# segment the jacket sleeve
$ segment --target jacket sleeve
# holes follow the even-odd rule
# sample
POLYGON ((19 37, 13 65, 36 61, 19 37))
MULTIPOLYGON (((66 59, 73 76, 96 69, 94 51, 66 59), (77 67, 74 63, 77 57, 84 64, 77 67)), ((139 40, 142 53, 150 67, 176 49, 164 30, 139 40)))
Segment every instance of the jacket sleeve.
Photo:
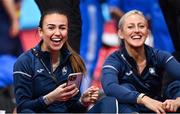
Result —
POLYGON ((102 86, 104 91, 107 96, 111 96, 117 98, 117 100, 121 103, 136 103, 137 99, 137 98, 140 93, 134 90, 132 90, 120 84, 118 83, 120 83, 118 79, 118 77, 120 78, 124 76, 122 74, 121 76, 122 69, 122 65, 120 64, 120 60, 116 59, 112 57, 109 57, 106 61, 103 66, 102 75, 102 86))
POLYGON ((157 55, 158 55, 158 61, 160 61, 160 65, 166 70, 164 71, 167 71, 169 77, 170 75, 172 79, 180 80, 180 63, 173 57, 175 56, 173 56, 169 53, 163 51, 159 51, 157 55))
POLYGON ((34 99, 33 96, 33 74, 34 72, 32 67, 33 65, 31 64, 33 64, 32 60, 29 56, 25 55, 24 56, 20 56, 17 60, 14 66, 13 73, 15 90, 15 95, 17 106, 17 112, 20 113, 27 113, 38 112, 38 109, 41 109, 46 106, 46 105, 41 97, 34 99))

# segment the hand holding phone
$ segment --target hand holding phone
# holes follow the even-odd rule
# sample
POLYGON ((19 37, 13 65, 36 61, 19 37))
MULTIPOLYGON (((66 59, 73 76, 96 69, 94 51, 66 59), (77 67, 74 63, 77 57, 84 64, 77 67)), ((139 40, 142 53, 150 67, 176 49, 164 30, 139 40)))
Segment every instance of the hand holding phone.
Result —
POLYGON ((76 84, 77 88, 81 88, 80 87, 82 79, 83 73, 79 72, 80 73, 73 73, 69 74, 67 84, 67 86, 72 84, 76 84))

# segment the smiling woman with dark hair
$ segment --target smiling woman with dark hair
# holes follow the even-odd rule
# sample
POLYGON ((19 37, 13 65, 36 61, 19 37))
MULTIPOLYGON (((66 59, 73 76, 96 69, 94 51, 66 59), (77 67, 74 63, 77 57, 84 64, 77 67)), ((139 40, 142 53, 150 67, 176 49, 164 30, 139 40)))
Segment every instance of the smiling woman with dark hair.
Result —
POLYGON ((68 15, 63 11, 55 9, 51 9, 44 12, 41 17, 38 30, 39 35, 42 40, 36 47, 22 54, 17 60, 14 66, 13 75, 14 73, 14 78, 15 94, 17 105, 17 112, 20 113, 59 113, 82 112, 86 112, 88 106, 94 103, 98 100, 98 91, 99 89, 93 86, 89 87, 85 92, 81 94, 78 87, 75 84, 67 85, 67 81, 69 73, 75 73, 80 72, 85 75, 86 71, 85 65, 82 60, 80 56, 72 49, 68 43, 68 39, 69 19, 68 15))

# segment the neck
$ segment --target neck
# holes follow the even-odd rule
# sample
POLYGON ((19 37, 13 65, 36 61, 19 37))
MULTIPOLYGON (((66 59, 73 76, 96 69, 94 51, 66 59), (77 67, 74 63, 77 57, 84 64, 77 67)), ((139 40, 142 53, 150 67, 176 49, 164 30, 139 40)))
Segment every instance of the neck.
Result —
POLYGON ((53 71, 55 71, 55 69, 59 66, 60 62, 60 53, 58 52, 51 52, 51 62, 53 71))
POLYGON ((60 51, 52 51, 46 47, 44 43, 41 45, 41 50, 44 51, 48 51, 49 52, 51 56, 51 60, 52 64, 57 64, 55 63, 59 62, 60 58, 60 51))
POLYGON ((50 52, 51 54, 51 58, 52 64, 56 64, 60 62, 60 52, 59 51, 57 52, 50 52))
POLYGON ((135 48, 135 49, 130 47, 126 47, 126 49, 128 53, 132 58, 133 56, 133 60, 134 58, 137 63, 146 59, 144 47, 145 46, 139 48, 135 48))
POLYGON ((59 66, 60 62, 60 51, 52 51, 48 49, 47 48, 44 44, 44 42, 41 47, 41 50, 44 51, 48 51, 50 53, 51 57, 51 63, 53 71, 59 66))
POLYGON ((144 69, 146 65, 146 57, 144 47, 143 45, 142 47, 138 48, 133 49, 135 48, 127 48, 129 47, 126 48, 128 53, 131 57, 134 57, 132 58, 136 61, 137 65, 137 68, 140 75, 144 69))

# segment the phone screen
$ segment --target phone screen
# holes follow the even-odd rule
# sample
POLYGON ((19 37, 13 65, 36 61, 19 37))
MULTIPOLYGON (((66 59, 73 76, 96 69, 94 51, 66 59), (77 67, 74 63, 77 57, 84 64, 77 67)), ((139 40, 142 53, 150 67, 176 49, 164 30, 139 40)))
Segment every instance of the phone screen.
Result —
POLYGON ((76 84, 77 88, 80 88, 81 83, 83 74, 81 73, 71 73, 70 75, 69 73, 67 84, 67 86, 72 84, 76 84))

